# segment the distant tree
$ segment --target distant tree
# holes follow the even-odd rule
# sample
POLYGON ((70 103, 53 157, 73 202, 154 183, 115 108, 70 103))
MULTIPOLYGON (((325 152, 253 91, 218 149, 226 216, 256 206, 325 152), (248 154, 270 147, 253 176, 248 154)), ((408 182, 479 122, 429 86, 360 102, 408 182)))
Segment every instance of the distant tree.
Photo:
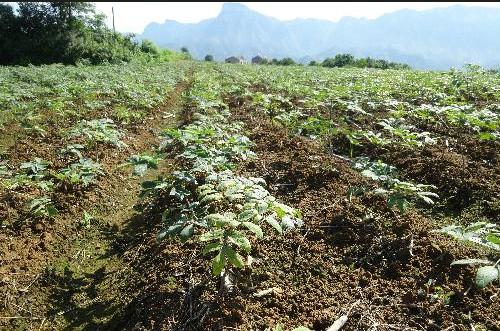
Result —
POLYGON ((155 55, 160 53, 160 52, 157 46, 151 41, 147 39, 143 39, 145 40, 142 40, 141 45, 140 47, 142 51, 146 53, 150 53, 155 55))
POLYGON ((182 55, 183 54, 184 54, 185 58, 189 60, 193 58, 192 57, 187 47, 185 46, 181 48, 182 55))
POLYGON ((272 59, 270 64, 275 65, 279 64, 279 61, 275 58, 272 59))
POLYGON ((322 62, 322 66, 327 67, 345 67, 345 66, 354 64, 354 57, 350 54, 338 54, 333 58, 327 58, 322 62))
POLYGON ((205 61, 209 62, 213 62, 214 60, 213 56, 209 54, 207 54, 204 59, 205 61))
POLYGON ((260 63, 261 65, 265 65, 269 64, 269 60, 267 58, 263 58, 260 63))
POLYGON ((317 66, 318 65, 317 61, 313 60, 309 62, 309 66, 317 66))
POLYGON ((281 60, 277 62, 279 63, 277 64, 282 65, 292 65, 296 64, 294 60, 293 59, 289 57, 286 57, 281 60))

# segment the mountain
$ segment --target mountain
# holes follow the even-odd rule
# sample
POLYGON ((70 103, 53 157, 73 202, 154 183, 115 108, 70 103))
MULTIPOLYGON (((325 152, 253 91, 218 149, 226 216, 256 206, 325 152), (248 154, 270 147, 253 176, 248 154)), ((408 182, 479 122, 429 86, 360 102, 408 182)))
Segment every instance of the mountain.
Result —
POLYGON ((368 56, 406 63, 421 69, 448 69, 452 66, 459 67, 466 63, 472 62, 488 67, 500 68, 500 9, 456 5, 450 7, 433 9, 424 11, 402 10, 384 15, 372 20, 361 18, 344 17, 338 22, 314 19, 297 19, 289 21, 282 21, 251 10, 242 4, 234 3, 225 3, 217 17, 194 23, 186 24, 167 19, 163 24, 150 23, 137 39, 150 39, 161 47, 179 49, 185 45, 195 58, 201 59, 207 54, 212 54, 217 61, 233 55, 242 56, 248 59, 258 54, 273 58, 292 57, 297 61, 320 60, 342 52, 348 52, 357 57, 368 56))

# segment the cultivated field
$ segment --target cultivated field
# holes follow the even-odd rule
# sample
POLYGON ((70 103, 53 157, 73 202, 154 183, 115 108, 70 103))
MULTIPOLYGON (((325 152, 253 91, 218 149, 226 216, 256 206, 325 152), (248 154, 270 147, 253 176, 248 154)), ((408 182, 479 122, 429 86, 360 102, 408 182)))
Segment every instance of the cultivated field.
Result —
POLYGON ((325 330, 342 316, 343 330, 500 330, 499 306, 500 210, 500 75, 474 66, 446 72, 223 64, 184 61, 154 65, 0 67, 0 292, 0 329, 30 330, 301 330, 325 330))

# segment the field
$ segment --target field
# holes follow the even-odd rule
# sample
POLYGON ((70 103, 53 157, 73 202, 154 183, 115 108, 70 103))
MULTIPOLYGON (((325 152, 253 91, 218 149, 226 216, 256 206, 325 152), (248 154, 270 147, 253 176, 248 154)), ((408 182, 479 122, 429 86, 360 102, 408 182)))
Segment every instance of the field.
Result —
POLYGON ((0 294, 0 329, 29 330, 325 330, 343 315, 343 330, 500 330, 499 308, 500 208, 500 75, 474 66, 443 72, 290 66, 255 66, 182 61, 155 65, 0 67, 0 294))

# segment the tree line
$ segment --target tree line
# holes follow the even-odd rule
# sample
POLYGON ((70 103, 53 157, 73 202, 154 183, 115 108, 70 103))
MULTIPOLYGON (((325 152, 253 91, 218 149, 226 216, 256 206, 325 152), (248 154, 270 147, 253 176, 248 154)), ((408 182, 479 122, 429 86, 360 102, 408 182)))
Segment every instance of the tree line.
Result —
MULTIPOLYGON (((333 57, 326 58, 321 63, 314 60, 309 62, 309 66, 320 66, 332 68, 335 67, 350 67, 367 68, 390 69, 411 69, 411 66, 402 63, 392 62, 382 59, 374 59, 369 57, 356 59, 353 55, 344 53, 345 54, 338 54, 333 57)), ((279 60, 275 58, 271 60, 264 58, 261 60, 259 64, 264 65, 298 65, 291 57, 286 57, 279 60)), ((214 60, 212 55, 207 54, 205 57, 205 61, 212 61, 214 60)))
POLYGON ((320 64, 315 61, 311 61, 308 65, 319 65, 330 68, 337 67, 350 67, 367 68, 390 69, 411 69, 411 67, 407 64, 392 62, 382 59, 374 59, 370 57, 356 59, 352 54, 338 54, 334 57, 327 58, 320 63, 320 64))
MULTIPOLYGON (((172 56, 179 55, 171 51, 160 51, 152 42, 145 40, 140 44, 134 40, 134 34, 124 35, 111 30, 104 23, 105 15, 96 13, 95 5, 89 2, 18 2, 16 11, 10 4, 0 3, 0 65, 24 65, 31 64, 35 65, 55 63, 72 64, 80 62, 88 64, 113 63, 128 62, 134 59, 164 59, 172 56)), ((179 56, 186 59, 188 54, 183 53, 179 56)))

